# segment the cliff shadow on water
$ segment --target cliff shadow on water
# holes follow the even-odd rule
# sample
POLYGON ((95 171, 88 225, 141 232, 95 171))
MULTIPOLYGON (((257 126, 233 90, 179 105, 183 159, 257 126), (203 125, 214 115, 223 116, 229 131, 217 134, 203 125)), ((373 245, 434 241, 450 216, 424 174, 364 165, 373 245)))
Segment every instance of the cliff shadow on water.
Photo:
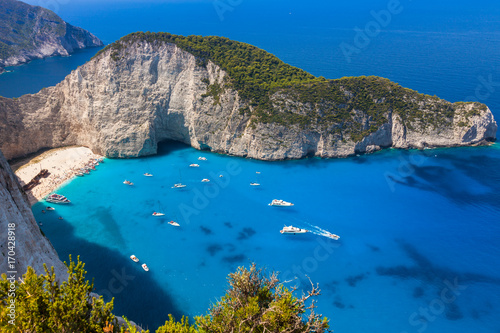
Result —
MULTIPOLYGON (((94 281, 94 292, 102 296, 108 302, 114 297, 114 308, 113 313, 117 316, 124 316, 133 321, 145 329, 155 329, 163 324, 168 318, 168 314, 172 314, 175 318, 180 319, 183 314, 177 301, 151 277, 154 272, 145 272, 138 263, 134 263, 128 258, 116 251, 75 236, 74 227, 65 220, 59 220, 56 214, 46 214, 42 216, 35 214, 38 221, 43 223, 42 229, 57 250, 61 260, 68 262, 70 254, 75 262, 78 255, 84 263, 88 281, 94 281)), ((43 207, 43 203, 39 202, 33 206, 33 211, 40 211, 43 207)))

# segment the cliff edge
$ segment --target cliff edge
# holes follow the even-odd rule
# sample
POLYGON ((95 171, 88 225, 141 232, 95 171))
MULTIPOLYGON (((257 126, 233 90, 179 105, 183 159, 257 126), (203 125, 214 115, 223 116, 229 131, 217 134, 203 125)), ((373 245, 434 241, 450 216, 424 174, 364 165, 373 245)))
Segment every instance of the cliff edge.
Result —
POLYGON ((33 216, 27 197, 1 151, 0 152, 0 224, 2 239, 0 243, 0 251, 1 255, 0 266, 0 273, 6 273, 10 271, 16 271, 16 276, 21 277, 26 271, 28 266, 32 266, 39 275, 44 272, 43 264, 46 263, 48 267, 54 266, 58 278, 63 279, 67 278, 67 270, 64 264, 60 260, 54 248, 47 238, 43 236, 33 216))
POLYGON ((132 157, 156 154, 158 142, 169 139, 183 142, 197 148, 227 154, 266 160, 295 159, 308 156, 329 157, 344 157, 359 153, 369 153, 385 147, 412 148, 462 146, 480 144, 496 138, 497 125, 490 110, 481 103, 450 103, 439 98, 421 94, 380 77, 357 77, 332 80, 317 78, 306 72, 288 65, 266 52, 250 45, 219 37, 177 36, 164 33, 136 33, 127 36, 104 49, 91 60, 74 71, 56 86, 43 89, 39 93, 14 99, 0 98, 0 147, 9 160, 44 148, 72 145, 87 146, 97 153, 110 157, 132 157))
POLYGON ((76 27, 62 20, 61 18, 51 11, 38 6, 32 6, 17 0, 0 0, 0 74, 3 70, 2 67, 16 65, 28 62, 33 59, 42 58, 58 55, 66 56, 78 49, 103 45, 101 41, 95 36, 82 28, 76 27))

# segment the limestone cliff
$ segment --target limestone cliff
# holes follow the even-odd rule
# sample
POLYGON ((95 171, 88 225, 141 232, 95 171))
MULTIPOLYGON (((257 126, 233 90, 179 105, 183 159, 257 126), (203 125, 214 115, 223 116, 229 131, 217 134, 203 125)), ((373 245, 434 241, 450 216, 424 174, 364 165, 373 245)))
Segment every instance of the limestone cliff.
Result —
POLYGON ((196 55, 170 42, 133 38, 106 49, 87 63, 75 70, 56 86, 44 89, 36 94, 23 96, 17 99, 0 98, 0 147, 8 159, 34 152, 42 148, 81 144, 109 157, 131 157, 155 154, 158 142, 168 139, 184 142, 196 148, 233 155, 268 160, 293 159, 307 156, 340 157, 377 150, 383 147, 401 148, 469 145, 495 139, 497 126, 490 111, 485 105, 477 103, 450 103, 435 97, 422 95, 381 78, 346 78, 338 80, 314 79, 299 89, 296 85, 272 91, 269 98, 274 113, 264 114, 255 101, 243 97, 234 80, 216 61, 196 55), (315 96, 316 90, 306 90, 321 84, 328 89, 328 96, 334 95, 336 100, 315 96))
POLYGON ((27 62, 34 59, 58 55, 66 56, 76 50, 88 47, 101 46, 102 42, 95 36, 82 28, 76 27, 64 21, 52 11, 36 6, 29 5, 20 1, 12 0, 0 0, 0 74, 2 71, 2 67, 16 65, 27 62))
MULTIPOLYGON (((26 195, 22 190, 18 181, 2 153, 0 152, 0 233, 1 237, 0 246, 1 257, 0 264, 0 273, 4 273, 15 270, 17 272, 16 276, 21 277, 26 271, 28 266, 32 267, 39 273, 44 273, 43 263, 46 263, 48 267, 54 266, 58 277, 63 280, 67 275, 65 266, 59 259, 57 254, 48 239, 43 236, 34 218, 26 195), (14 259, 13 267, 8 267, 9 261, 9 257, 14 259), (10 243, 8 237, 13 237, 15 238, 14 243, 10 243), (15 234, 8 235, 9 227, 15 234)), ((10 238, 11 242, 14 238, 10 238)))

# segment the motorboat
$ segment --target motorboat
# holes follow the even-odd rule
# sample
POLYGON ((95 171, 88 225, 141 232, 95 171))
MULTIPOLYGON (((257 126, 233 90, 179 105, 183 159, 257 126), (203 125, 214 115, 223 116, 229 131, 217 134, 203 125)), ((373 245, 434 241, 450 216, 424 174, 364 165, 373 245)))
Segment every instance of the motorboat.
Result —
POLYGON ((164 216, 165 214, 158 212, 153 212, 152 215, 155 216, 159 216, 157 217, 161 216, 164 216))
POLYGON ((77 171, 76 176, 83 177, 85 174, 82 172, 78 172, 77 171))
POLYGON ((56 194, 52 194, 45 198, 45 201, 53 203, 62 204, 69 204, 71 201, 64 196, 62 195, 56 194))
POLYGON ((178 184, 173 184, 175 185, 171 188, 182 188, 186 187, 186 185, 181 183, 176 183, 178 184))
POLYGON ((48 211, 53 211, 56 209, 50 206, 47 206, 46 209, 48 211))
POLYGON ((325 236, 335 240, 337 240, 341 237, 335 234, 329 233, 325 235, 325 236))
POLYGON ((201 182, 210 182, 210 180, 205 178, 206 179, 202 179, 201 182))
POLYGON ((298 234, 307 233, 308 231, 308 230, 295 227, 291 226, 287 226, 285 225, 283 229, 280 232, 280 233, 285 234, 298 234))
POLYGON ((199 167, 199 164, 191 164, 188 166, 193 167, 199 167))
POLYGON ((131 182, 127 180, 126 180, 122 183, 130 186, 131 186, 135 185, 131 182))
POLYGON ((277 199, 273 199, 271 203, 268 205, 272 206, 287 207, 294 206, 294 204, 286 201, 277 199))
POLYGON ((170 223, 168 224, 178 227, 180 226, 177 222, 173 221, 171 221, 167 223, 170 223))
POLYGON ((198 157, 198 160, 205 161, 208 159, 205 157, 198 157))
POLYGON ((149 271, 149 269, 147 265, 145 264, 147 263, 144 263, 141 265, 142 267, 145 271, 149 271))
POLYGON ((260 186, 260 183, 253 182, 249 184, 251 185, 249 186, 260 186))
POLYGON ((139 260, 135 255, 131 255, 130 257, 132 261, 133 260, 135 262, 139 262, 139 260))
POLYGON ((144 173, 143 175, 147 177, 152 177, 153 175, 149 173, 144 173))

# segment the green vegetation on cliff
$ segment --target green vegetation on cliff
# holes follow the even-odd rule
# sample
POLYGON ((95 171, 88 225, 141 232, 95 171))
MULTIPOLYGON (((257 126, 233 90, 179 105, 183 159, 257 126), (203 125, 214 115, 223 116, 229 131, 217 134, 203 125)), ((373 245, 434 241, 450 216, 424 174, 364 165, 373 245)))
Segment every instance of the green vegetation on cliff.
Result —
MULTIPOLYGON (((346 134, 355 141, 377 130, 393 113, 398 114, 407 126, 417 125, 423 128, 438 128, 449 125, 452 120, 456 106, 439 98, 421 94, 380 77, 349 77, 333 80, 313 76, 305 71, 287 64, 268 52, 251 45, 220 37, 182 36, 163 33, 137 32, 126 36, 102 50, 99 54, 109 49, 114 60, 119 61, 119 51, 133 42, 147 42, 153 45, 164 42, 173 44, 194 55, 199 66, 206 66, 208 61, 212 61, 228 73, 229 78, 225 85, 236 90, 248 105, 239 112, 253 116, 253 121, 263 123, 296 124, 304 127, 317 126, 342 136, 346 134)), ((207 92, 204 96, 213 96, 215 105, 219 103, 219 94, 221 87, 217 84, 207 82, 207 92)))
MULTIPOLYGON (((38 275, 29 267, 27 273, 18 281, 9 280, 3 273, 0 280, 0 332, 10 332, 107 333, 138 333, 138 329, 127 321, 125 327, 118 325, 115 317, 112 313, 113 301, 105 303, 101 296, 97 298, 92 296, 93 284, 85 280, 84 264, 79 261, 75 264, 71 259, 68 268, 69 277, 67 281, 58 284, 53 268, 49 270, 45 267, 45 274, 38 275), (15 293, 15 319, 9 317, 12 293, 15 293)), ((241 267, 228 277, 229 287, 224 297, 210 308, 205 316, 197 317, 192 325, 185 316, 178 322, 170 315, 165 324, 157 329, 157 333, 262 332, 287 332, 294 333, 311 332, 322 333, 329 330, 328 319, 313 312, 314 302, 309 306, 305 306, 309 298, 319 295, 319 289, 313 285, 311 291, 299 298, 293 295, 293 290, 289 290, 280 283, 275 272, 268 277, 253 264, 249 269, 241 267)))

